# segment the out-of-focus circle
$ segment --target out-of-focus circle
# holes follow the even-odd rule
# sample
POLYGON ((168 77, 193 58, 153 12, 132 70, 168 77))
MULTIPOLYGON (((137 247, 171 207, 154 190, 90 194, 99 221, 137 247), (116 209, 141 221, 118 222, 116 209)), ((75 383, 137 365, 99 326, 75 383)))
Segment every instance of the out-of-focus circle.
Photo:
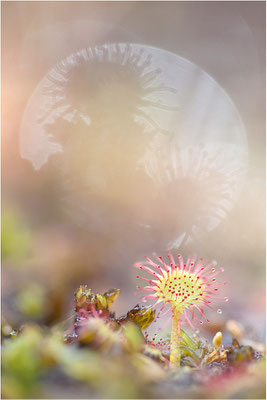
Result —
POLYGON ((62 192, 62 202, 75 221, 93 231, 111 233, 122 238, 131 232, 139 233, 144 239, 159 232, 170 247, 178 247, 182 243, 213 229, 224 219, 237 199, 244 178, 247 156, 247 146, 244 128, 238 112, 230 98, 217 82, 197 66, 173 53, 151 46, 123 43, 115 43, 91 47, 80 50, 61 61, 42 79, 29 100, 21 126, 21 156, 32 163, 36 171, 48 164, 57 176, 62 192))

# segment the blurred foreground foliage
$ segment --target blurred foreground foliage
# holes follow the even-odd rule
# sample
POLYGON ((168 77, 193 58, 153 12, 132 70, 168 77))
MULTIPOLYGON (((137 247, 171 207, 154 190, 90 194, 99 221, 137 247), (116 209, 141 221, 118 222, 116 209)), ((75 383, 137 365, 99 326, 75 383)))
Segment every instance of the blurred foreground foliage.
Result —
POLYGON ((1 238, 2 236, 1 247, 2 255, 3 259, 9 259, 14 261, 18 261, 22 260, 26 258, 30 251, 32 246, 32 236, 30 231, 28 227, 26 227, 22 217, 18 211, 12 208, 5 209, 5 211, 2 215, 1 224, 1 238))
MULTIPOLYGON (((93 293, 87 286, 80 286, 75 295, 75 313, 73 321, 67 330, 61 323, 50 328, 42 327, 31 323, 14 330, 3 318, 2 325, 2 338, 3 342, 2 359, 2 397, 7 398, 158 398, 265 398, 265 356, 256 351, 250 346, 243 346, 234 338, 231 346, 224 347, 221 343, 223 338, 220 333, 214 336, 213 344, 209 344, 196 335, 190 336, 182 330, 181 355, 181 369, 169 369, 169 339, 149 339, 147 334, 143 332, 155 318, 155 311, 149 306, 136 306, 125 315, 117 318, 110 308, 119 294, 119 289, 112 289, 102 295, 93 293)), ((31 308, 26 294, 26 303, 31 308)))

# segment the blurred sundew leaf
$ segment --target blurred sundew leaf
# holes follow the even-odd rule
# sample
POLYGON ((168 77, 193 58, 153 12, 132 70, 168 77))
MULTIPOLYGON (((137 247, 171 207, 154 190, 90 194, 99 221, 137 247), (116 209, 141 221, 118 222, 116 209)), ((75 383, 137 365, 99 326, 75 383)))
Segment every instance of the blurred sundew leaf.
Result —
POLYGON ((81 285, 75 293, 75 317, 74 330, 73 334, 66 337, 66 341, 70 342, 83 339, 83 343, 86 337, 87 342, 94 341, 95 334, 92 326, 93 322, 88 322, 87 327, 85 327, 85 320, 97 317, 109 321, 109 325, 113 324, 113 329, 119 329, 120 326, 130 322, 135 324, 142 330, 146 329, 151 323, 154 320, 156 311, 152 309, 152 306, 143 306, 137 305, 126 314, 116 319, 114 313, 109 310, 109 308, 113 303, 120 293, 120 289, 111 289, 102 295, 93 293, 86 285, 81 285), (84 337, 82 337, 80 331, 81 327, 83 331, 84 337))
POLYGON ((95 347, 102 349, 103 351, 107 351, 113 347, 117 346, 121 347, 122 343, 122 338, 119 332, 112 329, 113 325, 107 324, 104 319, 98 318, 90 318, 81 326, 78 332, 78 337, 79 343, 84 344, 91 344, 95 347))
POLYGON ((21 215, 16 211, 12 209, 5 209, 5 210, 2 214, 1 232, 2 240, 1 246, 3 259, 10 259, 16 261, 25 259, 28 255, 32 246, 32 237, 31 233, 29 229, 24 223, 21 215))
POLYGON ((118 322, 123 323, 130 321, 134 322, 136 324, 143 330, 147 328, 153 321, 155 317, 156 310, 152 310, 152 306, 141 306, 137 304, 134 308, 130 310, 127 314, 118 318, 118 322))
MULTIPOLYGON (((75 293, 75 316, 72 334, 66 335, 66 341, 70 343, 74 341, 81 340, 89 342, 94 342, 94 344, 98 343, 98 340, 95 342, 95 338, 97 329, 94 325, 101 322, 93 321, 94 318, 100 319, 104 319, 109 325, 113 325, 114 328, 119 328, 119 324, 115 318, 115 314, 108 309, 119 294, 119 289, 112 289, 102 295, 93 293, 86 285, 81 285, 75 293)), ((106 327, 103 325, 101 332, 105 333, 106 327)))
POLYGON ((259 354, 250 346, 246 346, 240 345, 238 341, 235 339, 233 339, 232 344, 231 346, 227 346, 226 350, 227 358, 228 362, 234 365, 237 365, 251 361, 251 360, 259 358, 259 354))
POLYGON ((123 331, 122 329, 123 334, 127 341, 127 349, 134 352, 137 351, 141 350, 141 349, 144 345, 144 339, 143 335, 138 327, 134 324, 130 322, 127 322, 123 327, 123 331))
POLYGON ((110 307, 117 298, 118 297, 120 293, 120 289, 110 289, 110 290, 104 293, 104 297, 105 297, 107 302, 107 306, 110 307))
POLYGON ((88 305, 89 306, 94 303, 95 308, 99 310, 104 309, 109 309, 109 308, 113 303, 118 296, 121 290, 117 289, 111 289, 102 295, 93 293, 87 286, 88 285, 81 285, 75 294, 75 300, 76 310, 80 308, 83 308, 88 309, 88 305))

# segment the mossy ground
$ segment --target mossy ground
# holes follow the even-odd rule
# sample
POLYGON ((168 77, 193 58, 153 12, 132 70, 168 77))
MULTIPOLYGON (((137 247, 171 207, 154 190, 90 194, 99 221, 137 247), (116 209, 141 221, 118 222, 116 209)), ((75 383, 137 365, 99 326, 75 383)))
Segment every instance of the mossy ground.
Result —
POLYGON ((169 368, 169 339, 149 340, 144 331, 154 319, 155 311, 149 306, 136 306, 125 315, 117 318, 110 308, 119 294, 119 289, 111 289, 103 295, 95 294, 85 286, 81 286, 75 294, 75 315, 68 329, 61 324, 50 327, 27 324, 14 331, 3 319, 2 332, 3 345, 2 356, 2 398, 9 398, 265 398, 265 355, 257 351, 252 346, 243 346, 234 337, 232 344, 225 347, 214 341, 211 345, 196 335, 190 335, 182 330, 181 353, 181 368, 169 368))

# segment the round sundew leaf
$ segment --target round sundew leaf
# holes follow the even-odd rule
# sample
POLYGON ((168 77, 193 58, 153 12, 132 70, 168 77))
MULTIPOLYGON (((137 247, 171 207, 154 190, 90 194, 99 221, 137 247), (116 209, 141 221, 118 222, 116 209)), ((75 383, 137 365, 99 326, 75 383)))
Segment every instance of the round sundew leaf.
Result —
POLYGON ((193 321, 197 321, 201 326, 205 320, 208 324, 210 321, 205 315, 204 308, 209 308, 220 314, 223 310, 213 308, 210 304, 210 300, 228 301, 227 297, 222 298, 217 296, 217 286, 222 284, 210 285, 211 277, 223 273, 222 268, 214 273, 213 262, 205 265, 201 257, 197 263, 195 256, 188 258, 185 264, 182 257, 179 253, 176 258, 168 250, 168 259, 172 262, 171 267, 160 257, 155 252, 153 255, 160 265, 146 256, 146 261, 135 263, 134 266, 144 271, 149 275, 153 275, 153 269, 157 271, 156 279, 150 280, 139 275, 135 277, 147 281, 151 284, 143 287, 138 287, 138 291, 143 291, 151 293, 142 297, 141 300, 148 299, 154 302, 153 309, 160 303, 160 308, 157 315, 157 319, 169 313, 169 317, 163 326, 168 323, 171 319, 178 321, 186 322, 192 329, 196 331, 193 321), (174 259, 177 259, 177 264, 174 259))

